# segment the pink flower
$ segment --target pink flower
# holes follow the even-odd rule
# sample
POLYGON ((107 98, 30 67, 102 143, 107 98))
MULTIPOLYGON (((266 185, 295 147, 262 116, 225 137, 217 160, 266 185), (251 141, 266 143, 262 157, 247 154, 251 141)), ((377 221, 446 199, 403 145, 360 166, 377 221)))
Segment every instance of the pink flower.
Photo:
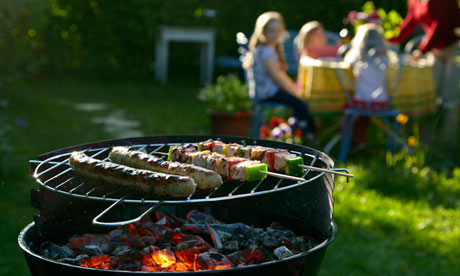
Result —
POLYGON ((356 11, 350 11, 347 16, 347 21, 351 23, 355 21, 356 20, 358 16, 358 12, 356 11))

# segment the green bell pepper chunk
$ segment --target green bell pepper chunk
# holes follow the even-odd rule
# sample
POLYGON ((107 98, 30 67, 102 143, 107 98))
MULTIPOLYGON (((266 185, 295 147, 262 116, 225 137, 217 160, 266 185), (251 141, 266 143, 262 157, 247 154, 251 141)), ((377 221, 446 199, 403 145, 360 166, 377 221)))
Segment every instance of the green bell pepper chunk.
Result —
POLYGON ((304 170, 303 168, 298 166, 299 164, 302 165, 304 164, 303 159, 302 157, 294 157, 296 158, 286 159, 285 160, 285 170, 286 174, 291 175, 299 175, 303 174, 304 170))
POLYGON ((172 150, 177 147, 179 146, 170 146, 168 153, 168 156, 167 161, 171 161, 172 154, 172 150))
POLYGON ((260 179, 266 178, 266 175, 264 174, 259 173, 259 171, 268 171, 268 167, 267 164, 262 163, 257 165, 248 166, 244 168, 246 176, 246 181, 249 181, 247 182, 262 180, 260 179))

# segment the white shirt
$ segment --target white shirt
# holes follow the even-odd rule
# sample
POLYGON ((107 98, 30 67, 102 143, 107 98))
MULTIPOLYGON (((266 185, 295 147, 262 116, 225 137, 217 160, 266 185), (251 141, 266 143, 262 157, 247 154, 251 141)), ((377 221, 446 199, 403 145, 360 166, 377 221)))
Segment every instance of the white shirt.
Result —
POLYGON ((264 60, 278 60, 278 55, 274 49, 264 45, 258 45, 255 50, 253 54, 253 63, 252 67, 253 71, 253 77, 255 88, 255 98, 258 100, 263 100, 271 97, 275 95, 279 88, 273 81, 273 80, 266 69, 264 64, 264 60))
POLYGON ((350 56, 346 56, 345 61, 350 63, 352 67, 355 80, 355 90, 354 99, 370 102, 379 102, 388 101, 388 96, 386 79, 389 60, 388 56, 384 55, 372 58, 367 55, 363 59, 351 54, 350 56))

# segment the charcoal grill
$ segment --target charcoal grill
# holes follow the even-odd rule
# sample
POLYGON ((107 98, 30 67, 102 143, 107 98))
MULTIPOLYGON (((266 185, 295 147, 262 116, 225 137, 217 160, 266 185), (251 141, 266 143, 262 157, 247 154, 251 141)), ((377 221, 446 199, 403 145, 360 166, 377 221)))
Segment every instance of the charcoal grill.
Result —
MULTIPOLYGON (((227 221, 241 221, 249 223, 257 222, 264 218, 277 219, 293 226, 295 230, 325 241, 310 251, 284 260, 276 261, 270 265, 282 266, 286 272, 291 263, 303 263, 294 271, 309 271, 310 267, 319 268, 320 260, 315 261, 316 265, 305 266, 307 257, 313 255, 322 260, 327 245, 333 241, 337 232, 332 218, 333 210, 333 201, 334 175, 326 172, 347 171, 343 169, 334 169, 332 158, 316 150, 298 145, 248 138, 221 136, 186 136, 155 136, 113 140, 93 143, 65 148, 42 155, 39 159, 30 161, 30 172, 34 179, 40 186, 39 191, 32 191, 32 204, 41 210, 40 216, 35 218, 35 222, 24 229, 19 238, 19 242, 30 265, 37 262, 52 266, 56 265, 54 261, 48 260, 33 253, 33 241, 36 237, 56 239, 63 238, 72 231, 94 231, 96 226, 119 226, 137 221, 155 208, 164 209, 178 213, 195 208, 211 208, 215 216, 227 221), (167 152, 170 146, 197 143, 209 139, 220 139, 226 143, 236 143, 250 145, 258 145, 287 150, 302 157, 307 165, 321 169, 321 171, 305 169, 302 177, 304 181, 277 178, 270 176, 258 182, 247 182, 227 181, 219 188, 212 190, 197 190, 192 196, 179 198, 171 197, 162 197, 129 190, 114 185, 97 183, 75 175, 67 162, 72 151, 79 150, 95 158, 105 160, 113 146, 128 146, 133 149, 144 150, 152 154, 167 152), (108 216, 110 221, 102 220, 108 216)), ((266 267, 269 263, 237 269, 244 274, 248 270, 266 267)), ((81 267, 72 267, 70 271, 77 270, 81 267)), ((67 268, 68 264, 58 264, 67 268)))

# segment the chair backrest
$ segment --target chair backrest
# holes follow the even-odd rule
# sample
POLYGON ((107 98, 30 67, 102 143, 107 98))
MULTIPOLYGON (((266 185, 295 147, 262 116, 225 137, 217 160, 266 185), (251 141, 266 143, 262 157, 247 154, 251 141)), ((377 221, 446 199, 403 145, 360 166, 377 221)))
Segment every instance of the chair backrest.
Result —
MULTIPOLYGON (((393 64, 396 64, 396 71, 387 81, 387 86, 391 91, 395 91, 400 82, 403 67, 401 55, 397 48, 393 46, 375 46, 377 47, 370 48, 367 53, 371 61, 376 63, 380 62, 379 56, 384 53, 384 54, 388 55, 393 64)), ((350 88, 352 88, 355 86, 354 82, 348 75, 344 73, 343 69, 339 66, 336 67, 336 73, 340 84, 346 96, 347 102, 352 107, 352 100, 350 88)), ((337 54, 337 59, 342 60, 351 48, 351 44, 349 43, 340 47, 337 54)), ((388 103, 391 103, 392 96, 393 92, 389 96, 388 103)))

